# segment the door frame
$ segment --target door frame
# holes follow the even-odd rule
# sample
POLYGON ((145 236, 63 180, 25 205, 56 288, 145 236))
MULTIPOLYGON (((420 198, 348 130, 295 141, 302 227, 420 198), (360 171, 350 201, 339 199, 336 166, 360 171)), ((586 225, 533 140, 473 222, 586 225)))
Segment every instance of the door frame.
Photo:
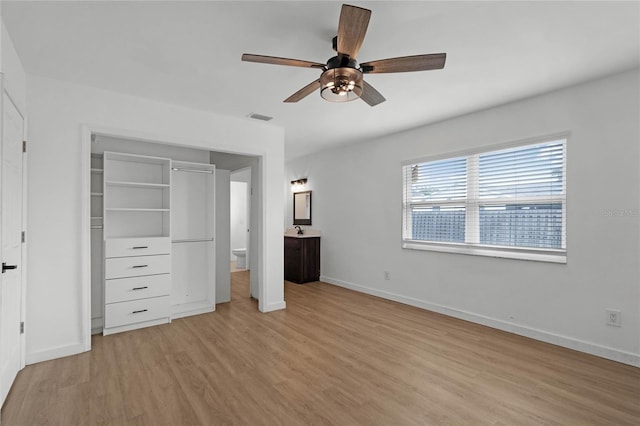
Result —
MULTIPOLYGON (((259 204, 254 197, 258 195, 253 193, 253 186, 258 187, 259 182, 254 179, 254 175, 258 176, 258 166, 257 161, 252 161, 252 163, 238 168, 231 171, 231 174, 244 171, 249 171, 249 179, 247 183, 246 198, 247 205, 246 220, 246 226, 248 230, 245 240, 246 240, 245 246, 247 249, 246 265, 248 270, 257 270, 259 266, 258 262, 254 258, 251 253, 258 250, 257 238, 252 237, 253 234, 257 235, 259 227, 258 222, 259 218, 257 215, 258 209, 253 206, 259 204)), ((255 296, 251 291, 256 285, 257 276, 250 275, 249 296, 259 301, 260 294, 259 290, 255 296)), ((228 249, 231 253, 232 246, 228 249)))
MULTIPOLYGON (((91 236, 90 228, 91 206, 90 192, 91 178, 91 146, 93 134, 111 137, 204 150, 257 157, 258 169, 256 176, 258 181, 257 190, 258 201, 262 206, 262 199, 264 195, 265 169, 261 166, 264 162, 266 153, 262 151, 240 150, 232 151, 228 149, 216 148, 212 141, 206 147, 201 143, 191 140, 141 132, 89 124, 81 124, 81 165, 82 175, 80 187, 80 197, 81 213, 80 217, 81 235, 81 284, 80 293, 82 326, 81 324, 82 345, 85 351, 91 350, 91 236)), ((257 276, 260 297, 259 304, 259 310, 265 312, 264 282, 265 276, 263 269, 264 265, 264 250, 263 245, 259 244, 254 256, 257 267, 254 272, 257 276)), ((265 212, 260 209, 260 214, 257 218, 257 229, 259 241, 265 241, 261 234, 266 231, 263 225, 265 218, 265 212)))
MULTIPOLYGON (((20 320, 25 326, 25 330, 20 336, 20 371, 26 366, 26 299, 27 277, 27 241, 26 237, 21 246, 20 252, 21 257, 20 262, 21 266, 20 279, 20 320)), ((4 118, 5 98, 11 103, 22 119, 22 136, 23 144, 27 139, 27 120, 26 115, 17 104, 5 86, 5 78, 4 73, 0 72, 0 180, 0 191, 2 188, 2 163, 1 159, 2 151, 4 124, 4 118)), ((22 153, 22 172, 21 205, 22 209, 21 220, 22 233, 26 231, 27 219, 27 150, 22 153)), ((0 258, 2 258, 2 234, 0 229, 0 258)), ((2 285, 2 277, 0 274, 0 285, 2 285)))

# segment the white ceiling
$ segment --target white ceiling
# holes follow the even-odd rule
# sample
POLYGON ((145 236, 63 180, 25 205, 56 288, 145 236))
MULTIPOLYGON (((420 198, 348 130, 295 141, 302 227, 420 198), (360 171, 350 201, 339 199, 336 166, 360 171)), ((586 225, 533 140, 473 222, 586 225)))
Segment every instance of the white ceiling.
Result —
POLYGON ((244 118, 252 112, 276 117, 270 122, 285 128, 286 158, 293 158, 332 146, 387 134, 537 94, 638 66, 640 54, 639 2, 427 2, 351 2, 373 11, 369 29, 358 59, 362 62, 405 55, 447 52, 447 63, 443 70, 411 73, 366 75, 365 79, 386 97, 387 101, 373 108, 361 101, 342 104, 328 103, 315 93, 296 104, 285 104, 281 101, 319 76, 319 70, 240 62, 242 52, 325 62, 334 54, 330 42, 336 31, 341 2, 230 2, 144 1, 122 2, 2 2, 2 16, 28 74, 50 77, 244 118))

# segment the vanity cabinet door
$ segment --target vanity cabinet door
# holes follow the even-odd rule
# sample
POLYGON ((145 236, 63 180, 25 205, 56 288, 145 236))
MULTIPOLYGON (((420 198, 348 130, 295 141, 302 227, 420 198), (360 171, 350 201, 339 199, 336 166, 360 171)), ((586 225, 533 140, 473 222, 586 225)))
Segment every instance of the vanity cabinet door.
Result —
POLYGON ((284 278, 289 281, 299 283, 302 281, 301 243, 302 239, 285 237, 284 242, 284 278))
POLYGON ((320 272, 320 237, 314 237, 300 238, 292 237, 285 237, 284 246, 284 274, 286 280, 300 284, 319 280, 320 272))

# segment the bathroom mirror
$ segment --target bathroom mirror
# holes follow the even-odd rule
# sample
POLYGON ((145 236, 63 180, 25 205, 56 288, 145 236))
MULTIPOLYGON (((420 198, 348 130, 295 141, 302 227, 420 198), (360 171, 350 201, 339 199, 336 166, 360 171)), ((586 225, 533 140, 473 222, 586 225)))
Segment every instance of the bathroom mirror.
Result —
POLYGON ((312 191, 305 191, 303 192, 297 192, 293 194, 293 225, 311 225, 311 195, 312 191))

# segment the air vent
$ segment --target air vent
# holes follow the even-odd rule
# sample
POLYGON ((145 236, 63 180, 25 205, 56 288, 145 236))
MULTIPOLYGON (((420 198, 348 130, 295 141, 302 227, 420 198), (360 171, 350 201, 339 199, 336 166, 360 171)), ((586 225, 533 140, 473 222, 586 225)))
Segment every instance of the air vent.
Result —
POLYGON ((269 121, 273 119, 273 117, 268 116, 260 114, 255 113, 251 113, 248 117, 254 119, 264 121, 269 121))

